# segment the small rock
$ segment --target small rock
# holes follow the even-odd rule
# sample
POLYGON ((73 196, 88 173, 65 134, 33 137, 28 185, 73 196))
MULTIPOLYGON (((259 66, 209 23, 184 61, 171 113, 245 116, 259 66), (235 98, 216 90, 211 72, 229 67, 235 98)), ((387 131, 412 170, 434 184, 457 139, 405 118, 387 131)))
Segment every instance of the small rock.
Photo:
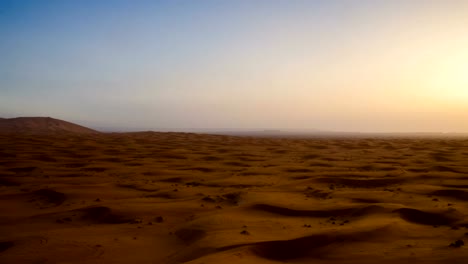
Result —
POLYGON ((157 223, 161 223, 165 221, 164 220, 162 216, 159 216, 155 218, 155 220, 157 223))
POLYGON ((101 200, 102 199, 99 198, 95 199, 95 202, 101 202, 101 200))
POLYGON ((241 233, 240 231, 240 234, 247 235, 251 234, 247 231, 245 230, 244 229, 241 233))

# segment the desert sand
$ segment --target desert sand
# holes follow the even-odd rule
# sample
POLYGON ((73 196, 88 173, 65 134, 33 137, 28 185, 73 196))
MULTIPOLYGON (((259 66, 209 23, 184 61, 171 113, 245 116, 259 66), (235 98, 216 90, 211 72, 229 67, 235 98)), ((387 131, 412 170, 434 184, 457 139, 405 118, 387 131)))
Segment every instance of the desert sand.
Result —
POLYGON ((363 139, 302 139, 241 137, 179 133, 142 132, 63 135, 26 135, 19 133, 0 136, 0 263, 282 263, 468 263, 468 252, 462 242, 468 242, 468 139, 371 138, 363 139))
POLYGON ((100 132, 79 125, 62 120, 49 117, 19 117, 15 118, 0 118, 0 133, 5 134, 26 134, 43 135, 45 134, 50 135, 57 134, 61 135, 66 134, 97 134, 100 132))

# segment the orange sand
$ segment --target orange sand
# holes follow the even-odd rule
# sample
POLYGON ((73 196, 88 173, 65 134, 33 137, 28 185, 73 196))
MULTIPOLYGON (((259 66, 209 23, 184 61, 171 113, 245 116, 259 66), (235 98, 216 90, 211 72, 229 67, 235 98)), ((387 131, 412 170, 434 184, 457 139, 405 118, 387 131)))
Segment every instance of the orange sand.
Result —
POLYGON ((451 244, 458 240, 467 240, 468 162, 468 140, 456 139, 286 139, 248 138, 177 133, 148 133, 35 136, 0 134, 0 263, 270 263, 468 263, 466 246, 451 244))

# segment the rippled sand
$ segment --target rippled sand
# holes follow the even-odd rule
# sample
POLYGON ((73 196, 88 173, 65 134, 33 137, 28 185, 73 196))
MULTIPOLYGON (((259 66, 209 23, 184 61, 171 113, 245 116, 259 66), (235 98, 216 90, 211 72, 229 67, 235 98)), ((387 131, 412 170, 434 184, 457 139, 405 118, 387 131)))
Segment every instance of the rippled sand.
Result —
POLYGON ((0 136, 0 263, 290 263, 468 263, 468 251, 461 241, 468 242, 468 140, 458 139, 286 139, 250 138, 174 133, 147 133, 108 134, 79 136, 0 136))

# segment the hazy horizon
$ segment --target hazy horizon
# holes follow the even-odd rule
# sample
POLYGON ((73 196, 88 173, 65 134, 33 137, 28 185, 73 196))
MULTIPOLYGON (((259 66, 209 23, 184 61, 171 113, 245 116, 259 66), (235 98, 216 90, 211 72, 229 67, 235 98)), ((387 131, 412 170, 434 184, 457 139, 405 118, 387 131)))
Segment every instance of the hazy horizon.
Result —
POLYGON ((0 117, 35 116, 49 116, 95 128, 143 129, 234 129, 239 131, 273 129, 300 131, 314 130, 352 132, 468 132, 468 69, 468 1, 378 1, 260 1, 14 1, 0 0, 0 117))

